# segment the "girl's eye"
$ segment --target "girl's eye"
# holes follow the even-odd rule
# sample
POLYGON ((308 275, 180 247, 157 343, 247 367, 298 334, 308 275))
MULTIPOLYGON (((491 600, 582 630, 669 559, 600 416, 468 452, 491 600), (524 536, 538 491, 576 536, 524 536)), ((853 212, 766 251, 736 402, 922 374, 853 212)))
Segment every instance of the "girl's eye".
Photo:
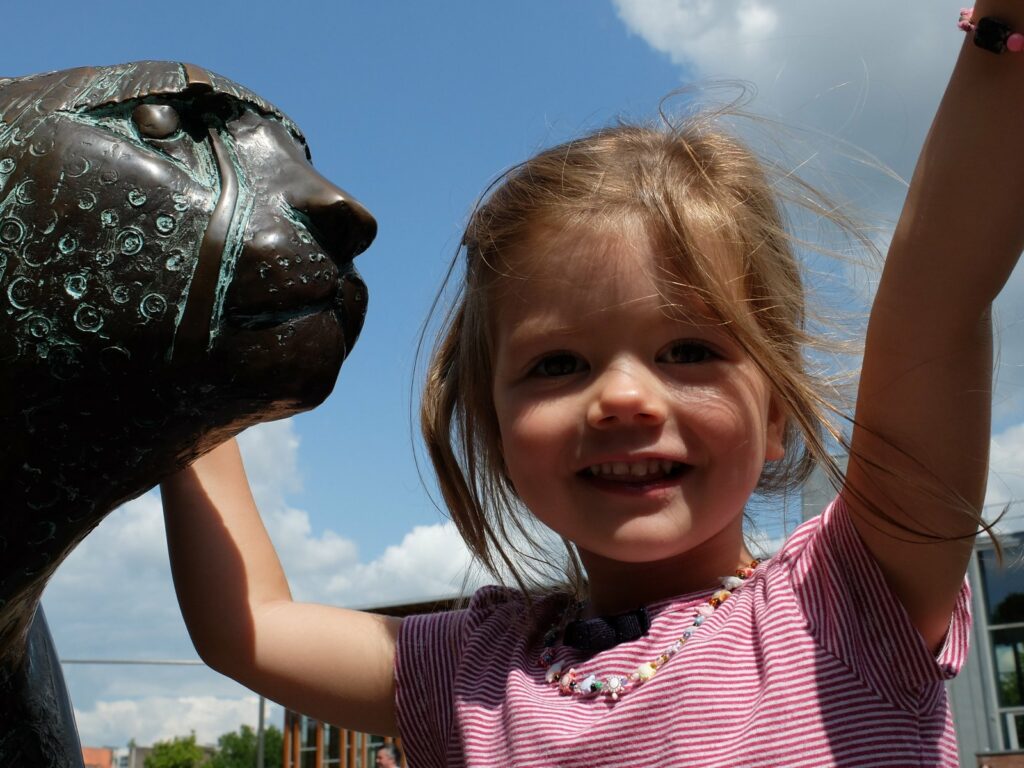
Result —
POLYGON ((530 371, 530 376, 547 377, 556 377, 572 375, 584 369, 584 362, 578 357, 569 353, 557 353, 544 357, 530 371))
POLYGON ((702 342, 694 341, 676 341, 669 345, 659 357, 662 362, 677 364, 697 364, 707 362, 719 356, 712 349, 702 342))

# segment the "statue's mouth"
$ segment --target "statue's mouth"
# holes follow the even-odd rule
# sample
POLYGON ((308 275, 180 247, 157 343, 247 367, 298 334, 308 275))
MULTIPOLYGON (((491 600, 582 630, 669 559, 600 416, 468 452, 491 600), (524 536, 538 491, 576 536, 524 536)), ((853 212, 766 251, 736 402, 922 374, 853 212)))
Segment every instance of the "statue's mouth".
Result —
MULTIPOLYGON (((279 310, 260 312, 240 312, 227 317, 228 324, 242 330, 257 331, 266 330, 297 321, 322 312, 338 310, 334 301, 324 300, 324 301, 289 310, 279 310)), ((343 313, 344 309, 340 309, 339 314, 343 313)))
POLYGON ((362 329, 367 306, 368 291, 359 273, 349 264, 347 268, 338 278, 336 291, 315 300, 302 302, 293 306, 276 306, 267 308, 238 307, 233 309, 226 308, 225 320, 229 326, 248 331, 259 331, 278 328, 299 322, 307 318, 324 313, 334 313, 343 333, 347 350, 351 350, 362 329))

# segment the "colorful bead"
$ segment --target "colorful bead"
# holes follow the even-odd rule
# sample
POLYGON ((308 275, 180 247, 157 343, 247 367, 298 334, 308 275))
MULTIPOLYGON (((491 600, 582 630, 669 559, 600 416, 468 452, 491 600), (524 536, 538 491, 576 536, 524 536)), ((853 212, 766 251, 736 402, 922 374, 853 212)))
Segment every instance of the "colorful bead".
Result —
POLYGON ((572 692, 576 687, 577 675, 575 669, 572 668, 560 676, 559 683, 561 692, 567 694, 572 692))
POLYGON ((1011 52, 1016 53, 1021 52, 1024 48, 1024 34, 1018 33, 1012 33, 1007 39, 1005 44, 1007 49, 1011 52))
POLYGON ((612 700, 618 700, 619 694, 623 692, 625 682, 623 678, 614 675, 607 678, 605 693, 611 696, 612 700))
POLYGON ((743 579, 737 576, 730 576, 723 579, 722 584, 726 590, 733 590, 742 585, 743 579))
POLYGON ((652 678, 657 671, 653 664, 649 663, 644 663, 639 666, 636 671, 636 675, 640 681, 646 681, 652 678))
POLYGON ((563 665, 561 661, 552 665, 548 668, 545 676, 548 683, 552 683, 558 679, 563 665))

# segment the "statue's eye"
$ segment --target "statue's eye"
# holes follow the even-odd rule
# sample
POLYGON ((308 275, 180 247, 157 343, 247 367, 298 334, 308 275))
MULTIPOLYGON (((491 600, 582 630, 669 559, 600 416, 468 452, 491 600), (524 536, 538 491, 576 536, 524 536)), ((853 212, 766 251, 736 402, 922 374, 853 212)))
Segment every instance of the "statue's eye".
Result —
POLYGON ((180 118, 173 106, 162 104, 141 104, 134 109, 132 117, 141 135, 149 138, 160 139, 168 138, 180 129, 180 118))

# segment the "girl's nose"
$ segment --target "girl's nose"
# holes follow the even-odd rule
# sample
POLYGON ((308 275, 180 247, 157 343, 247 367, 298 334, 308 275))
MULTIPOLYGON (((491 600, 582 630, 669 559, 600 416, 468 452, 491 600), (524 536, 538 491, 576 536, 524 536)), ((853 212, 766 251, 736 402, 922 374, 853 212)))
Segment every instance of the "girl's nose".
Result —
POLYGON ((314 235, 331 258, 340 264, 349 261, 368 247, 376 235, 377 225, 373 216, 352 196, 323 177, 310 165, 301 164, 290 170, 284 182, 284 197, 294 210, 308 219, 307 224, 314 235))
POLYGON ((595 393, 589 405, 587 417, 591 426, 600 429, 626 425, 645 426, 659 425, 666 420, 667 410, 660 386, 651 373, 641 368, 620 367, 604 371, 595 382, 595 393))

